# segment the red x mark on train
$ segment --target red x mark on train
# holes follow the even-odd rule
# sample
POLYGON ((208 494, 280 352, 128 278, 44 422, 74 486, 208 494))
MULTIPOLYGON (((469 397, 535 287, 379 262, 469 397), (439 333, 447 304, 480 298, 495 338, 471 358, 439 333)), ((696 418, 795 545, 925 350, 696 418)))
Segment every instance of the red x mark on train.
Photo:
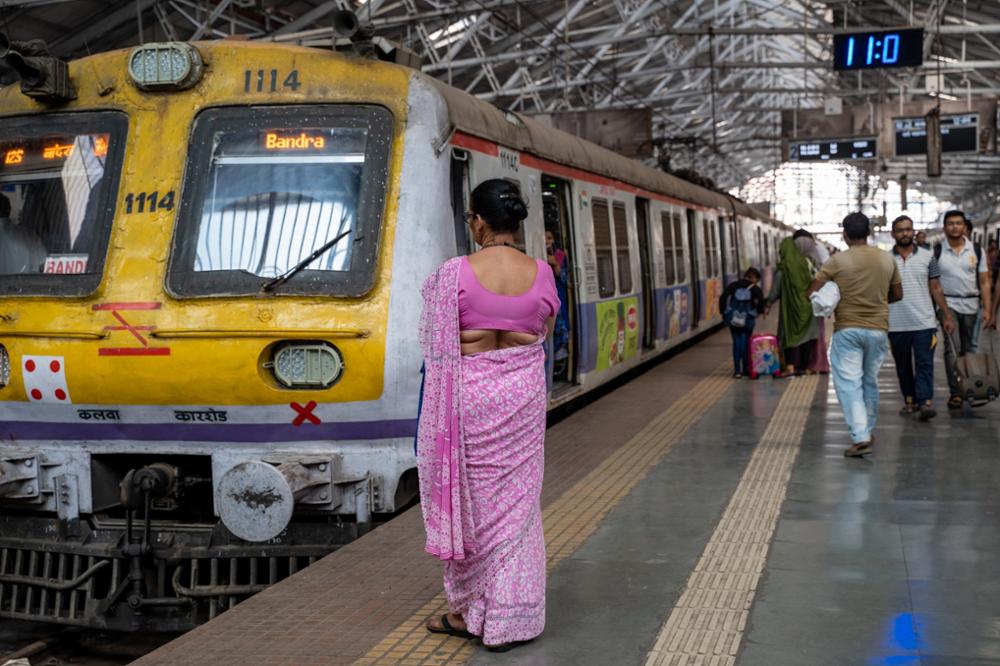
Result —
POLYGON ((170 355, 170 347, 150 347, 148 338, 141 333, 153 331, 156 326, 140 325, 132 325, 119 311, 139 311, 160 309, 162 304, 158 302, 117 302, 92 305, 95 311, 110 311, 112 316, 121 324, 104 326, 104 331, 127 331, 142 345, 137 347, 98 347, 98 355, 103 356, 163 356, 170 355))
POLYGON ((290 407, 298 413, 292 423, 293 426, 300 426, 306 421, 317 425, 321 423, 321 419, 312 412, 317 406, 316 401, 309 401, 304 407, 296 402, 291 402, 290 407))

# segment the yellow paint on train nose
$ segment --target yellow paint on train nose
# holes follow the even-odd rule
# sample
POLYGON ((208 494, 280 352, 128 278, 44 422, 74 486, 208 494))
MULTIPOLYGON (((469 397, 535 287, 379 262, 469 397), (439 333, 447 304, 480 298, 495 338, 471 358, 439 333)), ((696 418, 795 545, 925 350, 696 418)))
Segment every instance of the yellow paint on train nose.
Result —
POLYGON ((97 292, 88 298, 0 297, 0 342, 11 352, 12 372, 11 384, 0 390, 0 400, 28 400, 20 370, 23 355, 63 357, 69 394, 74 403, 125 404, 274 404, 292 401, 340 402, 377 399, 383 391, 392 244, 402 161, 409 70, 392 65, 313 49, 265 44, 219 41, 196 44, 207 66, 199 84, 185 92, 146 93, 136 89, 127 76, 127 50, 99 55, 71 63, 70 71, 80 98, 56 110, 27 99, 12 85, 0 92, 0 128, 3 116, 91 110, 118 110, 129 114, 127 145, 103 278, 97 292), (361 299, 322 297, 236 297, 174 299, 163 288, 178 206, 171 210, 126 214, 125 198, 131 193, 175 191, 178 205, 183 200, 191 127, 197 112, 209 106, 363 103, 381 105, 393 112, 394 124, 374 288, 361 299), (277 341, 288 339, 326 340, 338 347, 344 357, 345 373, 334 387, 321 391, 292 391, 280 388, 269 371, 261 367, 277 341))

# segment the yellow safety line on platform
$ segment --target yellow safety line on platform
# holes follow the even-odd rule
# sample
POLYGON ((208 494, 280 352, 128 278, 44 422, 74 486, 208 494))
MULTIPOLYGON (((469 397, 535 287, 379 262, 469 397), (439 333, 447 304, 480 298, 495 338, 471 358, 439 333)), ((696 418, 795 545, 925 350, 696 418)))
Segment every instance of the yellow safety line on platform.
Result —
POLYGON ((688 580, 685 589, 660 632, 645 666, 732 666, 735 662, 759 579, 764 567, 772 538, 818 382, 816 375, 795 380, 785 392, 741 479, 719 523, 688 580))
MULTIPOLYGON (((542 513, 546 540, 547 562, 549 570, 572 553, 591 535, 611 509, 628 494, 701 417, 720 399, 731 384, 731 363, 727 361, 650 422, 623 446, 610 452, 608 458, 565 492, 542 513)), ((425 628, 426 620, 447 611, 447 602, 443 591, 409 617, 355 663, 361 665, 387 665, 391 664, 436 665, 463 663, 471 657, 477 648, 477 642, 430 633, 425 628)))

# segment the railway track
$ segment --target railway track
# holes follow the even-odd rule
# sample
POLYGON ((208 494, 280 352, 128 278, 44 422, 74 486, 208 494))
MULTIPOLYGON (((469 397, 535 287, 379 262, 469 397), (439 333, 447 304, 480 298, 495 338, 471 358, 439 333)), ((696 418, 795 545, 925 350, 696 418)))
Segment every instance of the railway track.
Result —
POLYGON ((130 663, 176 637, 176 634, 147 633, 133 634, 106 632, 84 628, 69 628, 41 623, 11 620, 3 620, 0 624, 0 666, 13 659, 27 659, 30 666, 59 666, 71 664, 75 666, 116 666, 130 663))

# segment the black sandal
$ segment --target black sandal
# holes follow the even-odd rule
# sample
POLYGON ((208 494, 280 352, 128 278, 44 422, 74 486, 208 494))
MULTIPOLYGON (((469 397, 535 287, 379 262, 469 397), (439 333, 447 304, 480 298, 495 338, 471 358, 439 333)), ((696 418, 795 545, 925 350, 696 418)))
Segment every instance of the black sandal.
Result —
POLYGON ((430 625, 425 626, 430 633, 445 634, 465 639, 469 639, 476 638, 476 636, 465 629, 459 629, 452 627, 448 619, 448 614, 446 613, 441 616, 441 627, 434 627, 430 625))
POLYGON ((531 642, 531 640, 527 640, 523 641, 514 641, 493 646, 483 644, 487 651, 499 653, 506 652, 512 649, 531 642))

